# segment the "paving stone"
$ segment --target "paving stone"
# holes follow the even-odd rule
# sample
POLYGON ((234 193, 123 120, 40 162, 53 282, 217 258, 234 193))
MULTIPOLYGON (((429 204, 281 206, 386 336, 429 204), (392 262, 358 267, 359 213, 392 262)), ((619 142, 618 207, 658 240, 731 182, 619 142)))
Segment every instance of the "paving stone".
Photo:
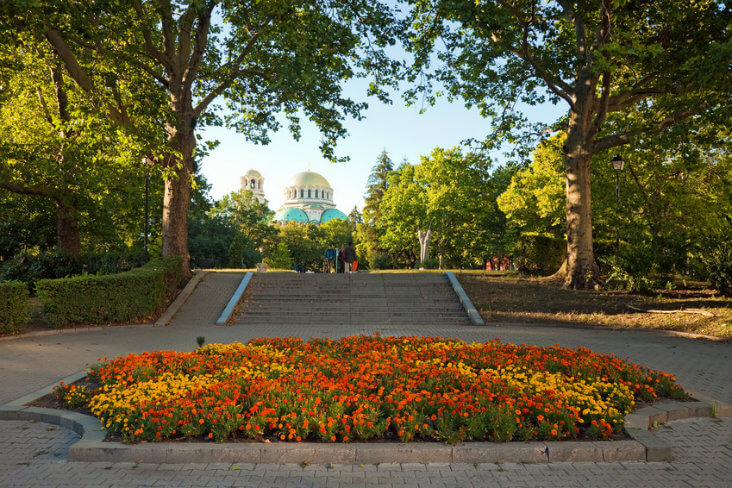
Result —
MULTIPOLYGON (((210 273, 167 328, 138 325, 106 327, 0 340, 0 404, 54 383, 102 357, 159 349, 191 350, 197 336, 204 335, 207 343, 241 341, 261 336, 333 337, 379 332, 383 335, 414 335, 456 337, 469 342, 483 342, 499 337, 503 341, 539 345, 583 346, 600 353, 611 354, 676 375, 681 385, 706 397, 732 405, 732 345, 666 336, 662 333, 507 324, 496 327, 472 327, 446 323, 426 325, 404 324, 304 324, 295 322, 284 325, 265 324, 253 327, 217 327, 213 324, 243 276, 210 273)), ((158 465, 127 463, 82 463, 65 461, 65 454, 54 458, 53 453, 66 451, 80 437, 66 428, 46 432, 47 424, 4 419, 0 425, 0 487, 83 486, 103 487, 160 486, 273 486, 262 481, 278 480, 285 486, 381 486, 396 487, 413 486, 417 471, 404 472, 401 465, 381 464, 364 473, 362 481, 341 482, 338 471, 319 466, 310 471, 275 465, 253 465, 253 470, 228 471, 232 463, 224 463, 219 470, 206 465, 178 471, 158 470, 158 465), (33 457, 40 450, 48 453, 33 457)), ((553 463, 514 465, 451 463, 449 467, 426 465, 423 474, 434 478, 417 480, 417 485, 439 479, 448 487, 494 486, 589 487, 728 487, 732 474, 732 419, 691 418, 668 422, 648 434, 672 447, 674 462, 612 462, 553 463)), ((711 415, 711 406, 697 405, 711 415)))

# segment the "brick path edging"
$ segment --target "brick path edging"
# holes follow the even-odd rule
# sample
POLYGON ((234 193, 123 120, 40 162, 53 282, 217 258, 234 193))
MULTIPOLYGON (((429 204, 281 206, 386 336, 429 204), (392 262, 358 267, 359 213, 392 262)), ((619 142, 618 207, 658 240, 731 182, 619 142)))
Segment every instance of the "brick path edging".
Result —
MULTIPOLYGON (((625 427, 632 440, 612 441, 565 441, 497 443, 485 442, 470 442, 453 446, 436 443, 354 443, 350 444, 237 442, 219 443, 189 443, 177 442, 143 443, 133 445, 104 441, 106 434, 99 419, 74 412, 28 406, 29 402, 51 393, 54 384, 0 406, 0 420, 36 420, 72 430, 81 436, 80 440, 69 448, 68 460, 88 462, 140 462, 162 464, 239 462, 261 464, 309 463, 314 464, 445 463, 533 463, 568 462, 673 461, 672 447, 661 441, 648 430, 669 421, 694 417, 732 416, 732 407, 724 404, 705 402, 667 402, 643 408, 625 417, 625 427)), ((64 383, 72 383, 87 375, 82 371, 63 379, 64 383)))

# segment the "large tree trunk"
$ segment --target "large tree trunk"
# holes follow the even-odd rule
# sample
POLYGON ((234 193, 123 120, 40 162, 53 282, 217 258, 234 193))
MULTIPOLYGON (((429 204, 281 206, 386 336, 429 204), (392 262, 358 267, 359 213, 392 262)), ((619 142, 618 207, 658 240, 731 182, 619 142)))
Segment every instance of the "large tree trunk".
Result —
MULTIPOLYGON (((567 254, 566 273, 564 284, 567 288, 582 289, 594 287, 599 279, 599 269, 594 258, 591 200, 591 153, 588 149, 592 143, 589 133, 593 112, 589 106, 592 102, 592 93, 589 88, 578 93, 577 108, 571 111, 566 143, 565 169, 566 175, 567 254)), ((592 86, 589 82, 584 86, 592 86)))
POLYGON ((188 248, 188 211, 191 189, 191 180, 193 173, 193 151, 195 144, 194 126, 190 105, 182 107, 174 100, 173 105, 179 115, 183 114, 176 125, 168 125, 169 140, 175 149, 179 151, 180 156, 169 155, 166 163, 173 173, 165 180, 162 223, 162 256, 178 256, 182 258, 182 275, 184 280, 191 276, 188 248))
POLYGON ((188 246, 188 229, 187 225, 188 207, 190 196, 190 188, 191 176, 189 170, 184 166, 175 172, 173 177, 166 178, 165 183, 162 223, 162 256, 180 256, 182 260, 183 277, 190 277, 188 246))
POLYGON ((57 203, 57 251, 79 257, 81 256, 80 247, 80 237, 78 221, 78 213, 77 209, 69 205, 57 203))

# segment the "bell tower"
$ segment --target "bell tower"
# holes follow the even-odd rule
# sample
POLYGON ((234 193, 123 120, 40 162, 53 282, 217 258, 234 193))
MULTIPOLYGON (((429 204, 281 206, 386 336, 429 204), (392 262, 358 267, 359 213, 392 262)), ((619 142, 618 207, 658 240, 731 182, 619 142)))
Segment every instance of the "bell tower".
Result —
POLYGON ((242 190, 250 190, 260 203, 264 203, 265 199, 263 189, 263 177, 259 172, 253 169, 249 169, 245 175, 241 177, 241 186, 242 190))

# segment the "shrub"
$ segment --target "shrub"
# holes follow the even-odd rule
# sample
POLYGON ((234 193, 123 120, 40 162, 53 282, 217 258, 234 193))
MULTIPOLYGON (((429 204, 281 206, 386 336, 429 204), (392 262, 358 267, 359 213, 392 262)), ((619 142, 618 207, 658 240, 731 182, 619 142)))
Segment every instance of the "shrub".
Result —
POLYGON ((18 281, 0 282, 0 333, 12 333, 17 331, 28 322, 29 318, 27 311, 29 291, 25 283, 18 281))
POLYGON ((427 258, 419 265, 425 269, 437 269, 439 266, 439 259, 437 258, 427 258))
POLYGON ((388 255, 384 254, 376 254, 373 259, 371 263, 371 269, 391 269, 391 263, 388 255))
POLYGON ((269 257, 264 258, 263 262, 267 265, 269 269, 292 269, 293 265, 293 261, 290 255, 290 251, 287 245, 281 242, 269 257))
POLYGON ((566 255, 566 241, 549 235, 532 233, 525 233, 520 236, 514 247, 514 263, 520 271, 541 274, 550 274, 556 271, 561 265, 566 255))
POLYGON ((82 273, 84 265, 80 258, 67 254, 54 251, 35 255, 24 252, 19 253, 10 260, 4 265, 0 274, 0 280, 11 281, 22 281, 28 284, 33 288, 35 282, 40 279, 49 279, 70 276, 82 273))
POLYGON ((717 241, 717 244, 702 255, 702 262, 706 269, 707 277, 713 287, 725 295, 732 295, 732 243, 728 240, 717 241))
POLYGON ((180 258, 158 258, 141 267, 126 272, 109 275, 86 275, 59 279, 41 280, 36 283, 36 291, 44 306, 44 310, 52 324, 58 327, 69 323, 90 324, 128 321, 147 317, 161 310, 180 282, 181 274, 180 258))
POLYGON ((109 252, 101 254, 87 255, 82 258, 84 263, 85 271, 90 274, 112 274, 127 271, 144 265, 147 259, 143 250, 134 251, 134 249, 129 251, 115 252, 109 252))

